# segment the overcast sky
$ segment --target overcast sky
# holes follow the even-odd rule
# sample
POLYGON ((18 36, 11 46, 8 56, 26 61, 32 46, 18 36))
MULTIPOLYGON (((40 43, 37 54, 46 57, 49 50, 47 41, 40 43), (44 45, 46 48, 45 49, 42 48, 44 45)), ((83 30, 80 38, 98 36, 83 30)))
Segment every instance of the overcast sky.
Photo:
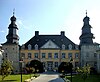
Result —
POLYGON ((19 44, 21 44, 21 45, 25 43, 35 35, 35 31, 39 31, 39 34, 57 34, 59 35, 61 31, 65 31, 65 35, 76 44, 79 44, 79 37, 81 34, 81 29, 83 25, 83 19, 86 15, 86 9, 87 11, 87 16, 90 17, 90 24, 93 28, 91 30, 95 37, 94 42, 96 42, 100 43, 100 31, 99 33, 100 27, 100 0, 0 0, 0 43, 2 43, 6 42, 6 36, 8 33, 8 27, 10 23, 10 18, 13 14, 13 10, 15 7, 15 15, 17 19, 16 23, 19 29, 18 32, 19 38, 20 36, 19 44))

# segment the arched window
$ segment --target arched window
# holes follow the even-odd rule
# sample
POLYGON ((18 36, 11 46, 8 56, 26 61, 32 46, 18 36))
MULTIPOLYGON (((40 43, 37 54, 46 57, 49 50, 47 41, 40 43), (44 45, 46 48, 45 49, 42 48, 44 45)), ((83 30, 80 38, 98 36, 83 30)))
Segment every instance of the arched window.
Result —
POLYGON ((65 50, 65 46, 66 45, 62 44, 62 50, 65 50))
POLYGON ((68 46, 69 50, 72 50, 72 45, 70 43, 68 46))
POLYGON ((30 49, 32 48, 30 44, 28 46, 28 50, 32 50, 30 49))
POLYGON ((35 50, 38 50, 38 45, 36 43, 35 48, 35 50))

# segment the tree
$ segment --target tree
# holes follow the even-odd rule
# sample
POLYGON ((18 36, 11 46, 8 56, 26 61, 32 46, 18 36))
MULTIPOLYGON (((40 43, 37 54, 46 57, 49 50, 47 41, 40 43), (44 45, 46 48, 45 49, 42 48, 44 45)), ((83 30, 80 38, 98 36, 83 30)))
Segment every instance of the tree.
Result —
POLYGON ((68 62, 63 62, 59 65, 58 70, 58 72, 60 73, 64 72, 62 73, 69 73, 73 70, 71 70, 73 66, 72 63, 68 62))
POLYGON ((81 73, 82 78, 84 81, 85 82, 85 81, 90 73, 90 66, 89 65, 85 65, 87 66, 83 66, 82 68, 77 67, 77 71, 80 75, 81 73))
POLYGON ((41 62, 37 60, 32 60, 29 65, 31 67, 35 68, 35 73, 40 73, 44 72, 44 70, 42 62, 41 62))
POLYGON ((11 62, 7 59, 3 59, 3 64, 2 62, 0 72, 2 76, 2 80, 4 80, 4 78, 11 74, 11 73, 13 70, 13 68, 11 62))

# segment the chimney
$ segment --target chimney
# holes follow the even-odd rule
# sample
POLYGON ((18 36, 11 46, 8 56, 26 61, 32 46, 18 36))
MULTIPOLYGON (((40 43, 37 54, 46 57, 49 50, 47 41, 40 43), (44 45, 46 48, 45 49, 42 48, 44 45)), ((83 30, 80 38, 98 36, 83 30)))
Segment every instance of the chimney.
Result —
POLYGON ((61 31, 61 36, 65 36, 65 31, 61 31))
POLYGON ((39 31, 35 31, 35 36, 38 36, 39 35, 39 31))

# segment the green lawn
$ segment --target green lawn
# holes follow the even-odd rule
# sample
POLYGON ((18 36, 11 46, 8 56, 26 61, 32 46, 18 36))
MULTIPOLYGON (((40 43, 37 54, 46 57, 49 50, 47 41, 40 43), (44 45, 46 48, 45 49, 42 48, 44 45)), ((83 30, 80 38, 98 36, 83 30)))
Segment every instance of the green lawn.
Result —
MULTIPOLYGON (((21 80, 21 75, 10 75, 6 77, 5 77, 4 81, 1 80, 2 76, 0 74, 0 82, 20 82, 21 80)), ((22 77, 23 82, 25 82, 23 81, 30 78, 30 74, 23 74, 22 77)), ((31 77, 33 75, 32 73, 31 77)))
MULTIPOLYGON (((89 75, 85 82, 100 82, 100 75, 89 75)), ((73 75, 72 82, 84 82, 84 81, 80 75, 75 75, 74 77, 73 75)), ((70 76, 66 76, 66 79, 67 77, 70 81, 71 77, 70 76)))

